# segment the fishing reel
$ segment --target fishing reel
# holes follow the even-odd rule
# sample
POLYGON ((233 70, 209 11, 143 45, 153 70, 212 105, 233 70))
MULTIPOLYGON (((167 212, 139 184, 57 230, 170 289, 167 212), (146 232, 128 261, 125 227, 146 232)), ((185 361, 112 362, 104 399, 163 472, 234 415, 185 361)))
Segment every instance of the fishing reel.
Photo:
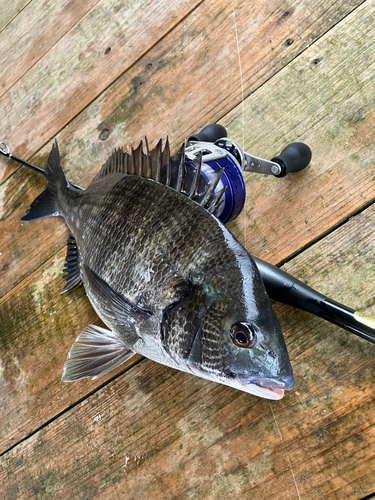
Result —
POLYGON ((197 134, 189 137, 185 153, 185 166, 190 170, 196 170, 197 158, 202 155, 201 177, 208 185, 213 172, 224 169, 220 180, 213 193, 219 195, 225 189, 221 202, 214 214, 224 223, 236 218, 243 209, 246 195, 243 172, 254 172, 279 177, 283 177, 292 172, 300 171, 307 167, 310 162, 312 154, 310 149, 306 144, 298 142, 290 144, 277 156, 269 160, 261 159, 246 152, 233 140, 228 138, 225 127, 218 124, 212 124, 205 127, 197 134))

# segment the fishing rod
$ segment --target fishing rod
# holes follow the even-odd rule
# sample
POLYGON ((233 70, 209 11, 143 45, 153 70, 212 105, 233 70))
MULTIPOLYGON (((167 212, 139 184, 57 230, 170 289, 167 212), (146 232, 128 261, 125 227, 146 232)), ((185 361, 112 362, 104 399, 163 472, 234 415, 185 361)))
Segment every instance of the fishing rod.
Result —
MULTIPOLYGON (((6 157, 7 159, 12 160, 16 162, 33 170, 36 172, 42 174, 47 180, 47 176, 44 169, 41 168, 28 162, 13 155, 10 151, 9 147, 4 142, 0 142, 0 154, 6 157)), ((83 190, 83 188, 72 183, 70 183, 72 186, 78 189, 83 190)))
POLYGON ((375 343, 375 320, 369 317, 363 315, 359 312, 329 298, 318 292, 284 271, 258 258, 254 258, 263 280, 268 294, 271 299, 307 312, 324 319, 370 342, 375 343))
POLYGON ((45 177, 46 177, 45 171, 42 169, 24 160, 17 157, 10 153, 10 149, 9 148, 5 143, 1 142, 0 143, 0 154, 6 157, 11 160, 13 160, 41 174, 45 177))
MULTIPOLYGON (((198 134, 189 137, 185 151, 185 168, 194 174, 197 167, 197 158, 201 156, 201 177, 203 183, 210 184, 213 177, 217 179, 217 171, 222 170, 220 181, 216 186, 213 195, 222 196, 220 204, 214 215, 225 223, 237 217, 243 208, 246 196, 243 172, 253 172, 282 177, 294 172, 300 171, 307 167, 311 159, 311 150, 306 144, 298 142, 290 144, 277 156, 269 160, 262 159, 243 151, 236 142, 228 138, 225 128, 217 124, 205 126, 198 134)), ((322 318, 370 342, 375 344, 375 320, 323 295, 282 270, 258 258, 254 258, 270 298, 274 300, 307 312, 322 318)), ((7 144, 0 143, 0 153, 9 159, 17 162, 45 175, 44 170, 12 155, 7 144)), ((76 188, 84 189, 78 186, 71 184, 76 188)))

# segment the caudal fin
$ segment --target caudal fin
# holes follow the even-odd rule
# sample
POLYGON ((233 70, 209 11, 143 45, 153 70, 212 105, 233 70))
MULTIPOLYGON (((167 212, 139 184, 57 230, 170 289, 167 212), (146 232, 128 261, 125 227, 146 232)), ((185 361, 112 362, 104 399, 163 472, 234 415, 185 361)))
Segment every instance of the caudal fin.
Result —
POLYGON ((48 158, 45 170, 41 172, 45 177, 47 181, 47 189, 38 196, 33 202, 21 220, 24 221, 30 221, 48 217, 61 215, 59 212, 58 199, 60 194, 69 187, 69 183, 63 171, 57 143, 55 140, 48 158))

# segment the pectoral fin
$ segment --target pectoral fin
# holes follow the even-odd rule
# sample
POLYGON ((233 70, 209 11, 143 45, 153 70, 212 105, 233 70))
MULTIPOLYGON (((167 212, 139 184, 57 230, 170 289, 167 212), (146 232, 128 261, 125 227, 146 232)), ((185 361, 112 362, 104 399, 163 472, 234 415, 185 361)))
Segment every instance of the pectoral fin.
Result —
POLYGON ((83 378, 90 377, 94 380, 99 377, 119 366, 133 356, 134 354, 114 332, 94 325, 90 325, 84 329, 73 344, 67 357, 63 370, 62 381, 67 382, 72 382, 83 378))
POLYGON ((125 325, 129 324, 129 317, 132 317, 133 319, 146 318, 150 316, 152 312, 141 308, 132 303, 115 290, 92 270, 88 266, 84 265, 85 274, 90 286, 101 299, 102 304, 106 307, 107 311, 116 319, 117 323, 121 325, 125 324, 125 325))

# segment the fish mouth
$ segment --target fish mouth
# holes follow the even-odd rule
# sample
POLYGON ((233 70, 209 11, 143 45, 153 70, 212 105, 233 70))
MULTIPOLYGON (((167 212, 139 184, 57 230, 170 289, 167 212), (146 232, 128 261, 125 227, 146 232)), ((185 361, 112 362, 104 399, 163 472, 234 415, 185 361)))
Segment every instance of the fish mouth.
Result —
POLYGON ((295 381, 293 376, 282 378, 271 378, 247 375, 241 375, 237 374, 236 379, 243 387, 246 392, 255 393, 260 396, 268 399, 279 400, 283 398, 285 390, 292 390, 294 386, 295 381))

